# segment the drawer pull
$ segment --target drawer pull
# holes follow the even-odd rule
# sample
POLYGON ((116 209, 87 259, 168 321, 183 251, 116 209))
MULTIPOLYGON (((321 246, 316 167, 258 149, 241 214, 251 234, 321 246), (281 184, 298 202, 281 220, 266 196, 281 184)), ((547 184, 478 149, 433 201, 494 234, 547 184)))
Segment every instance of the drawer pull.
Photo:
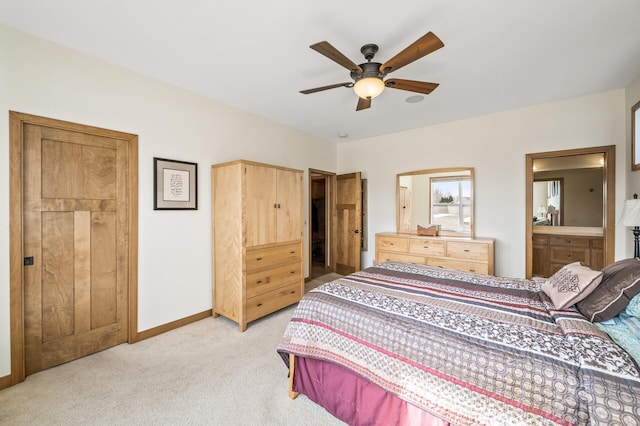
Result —
POLYGON ((424 246, 422 247, 426 249, 427 249, 430 247, 426 245, 424 246))
POLYGON ((295 294, 295 291, 291 291, 290 294, 295 294))
POLYGON ((473 269, 468 270, 471 272, 477 272, 473 269))
POLYGON ((262 303, 259 303, 255 306, 259 307, 262 306, 262 303))
POLYGON ((470 252, 470 250, 468 249, 464 249, 464 252, 470 252))
POLYGON ((262 257, 259 257, 255 260, 260 261, 262 260, 262 257))
POLYGON ((290 254, 295 254, 296 252, 297 251, 294 250, 290 251, 290 254))
POLYGON ((255 283, 258 284, 259 284, 263 282, 262 280, 259 280, 255 283))
POLYGON ((292 271, 289 273, 294 274, 295 274, 295 271, 292 271))

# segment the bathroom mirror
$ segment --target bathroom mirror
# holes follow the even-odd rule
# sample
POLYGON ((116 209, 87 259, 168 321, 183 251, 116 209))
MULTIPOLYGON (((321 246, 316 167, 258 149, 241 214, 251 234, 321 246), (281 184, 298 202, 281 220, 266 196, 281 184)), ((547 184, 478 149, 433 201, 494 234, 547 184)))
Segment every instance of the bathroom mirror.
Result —
POLYGON ((614 215, 615 201, 615 145, 526 154, 526 186, 525 190, 526 204, 525 234, 526 248, 526 278, 537 275, 541 266, 545 271, 542 276, 549 276, 572 256, 589 253, 589 258, 580 259, 589 264, 605 266, 613 262, 614 257, 615 219, 614 215), (579 237, 575 241, 587 245, 571 250, 557 248, 569 241, 574 241, 570 237, 579 237))
POLYGON ((402 233, 417 233, 417 225, 437 224, 441 226, 439 235, 473 237, 474 224, 473 219, 474 204, 473 197, 473 168, 443 168, 414 171, 398 174, 396 186, 397 232, 402 233))

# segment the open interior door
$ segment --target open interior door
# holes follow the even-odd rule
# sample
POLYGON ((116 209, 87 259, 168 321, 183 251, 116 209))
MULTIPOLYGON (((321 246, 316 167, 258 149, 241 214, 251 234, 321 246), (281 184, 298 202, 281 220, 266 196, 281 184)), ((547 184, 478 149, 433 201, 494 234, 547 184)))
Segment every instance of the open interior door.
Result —
POLYGON ((332 246, 334 253, 331 257, 334 271, 339 274, 345 275, 361 270, 362 209, 362 195, 361 172, 342 175, 338 175, 336 179, 336 198, 334 229, 335 233, 332 246))

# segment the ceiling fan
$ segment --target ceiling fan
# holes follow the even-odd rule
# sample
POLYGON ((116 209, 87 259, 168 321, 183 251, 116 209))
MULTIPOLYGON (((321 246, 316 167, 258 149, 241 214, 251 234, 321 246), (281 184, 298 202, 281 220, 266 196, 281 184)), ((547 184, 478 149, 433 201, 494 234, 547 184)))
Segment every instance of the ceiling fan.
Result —
POLYGON ((357 65, 326 41, 313 44, 310 48, 327 57, 342 66, 350 70, 350 75, 353 81, 329 85, 300 91, 304 95, 340 87, 352 87, 359 98, 356 111, 369 108, 371 104, 371 100, 380 94, 386 87, 420 93, 429 94, 437 87, 439 83, 433 83, 392 78, 385 81, 384 78, 390 73, 431 53, 445 45, 433 32, 428 32, 385 63, 371 62, 378 50, 378 46, 374 44, 367 44, 361 47, 361 51, 367 62, 357 65))

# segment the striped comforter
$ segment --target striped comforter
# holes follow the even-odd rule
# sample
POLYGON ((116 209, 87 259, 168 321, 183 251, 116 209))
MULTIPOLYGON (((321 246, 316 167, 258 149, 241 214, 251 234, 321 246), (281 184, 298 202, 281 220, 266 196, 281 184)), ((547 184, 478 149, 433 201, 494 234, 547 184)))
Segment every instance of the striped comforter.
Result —
POLYGON ((279 353, 320 359, 343 366, 404 400, 454 424, 516 424, 529 425, 552 424, 607 424, 640 425, 640 370, 630 356, 573 308, 557 311, 535 281, 502 278, 401 263, 385 263, 323 285, 305 295, 295 311, 278 348, 279 353))

